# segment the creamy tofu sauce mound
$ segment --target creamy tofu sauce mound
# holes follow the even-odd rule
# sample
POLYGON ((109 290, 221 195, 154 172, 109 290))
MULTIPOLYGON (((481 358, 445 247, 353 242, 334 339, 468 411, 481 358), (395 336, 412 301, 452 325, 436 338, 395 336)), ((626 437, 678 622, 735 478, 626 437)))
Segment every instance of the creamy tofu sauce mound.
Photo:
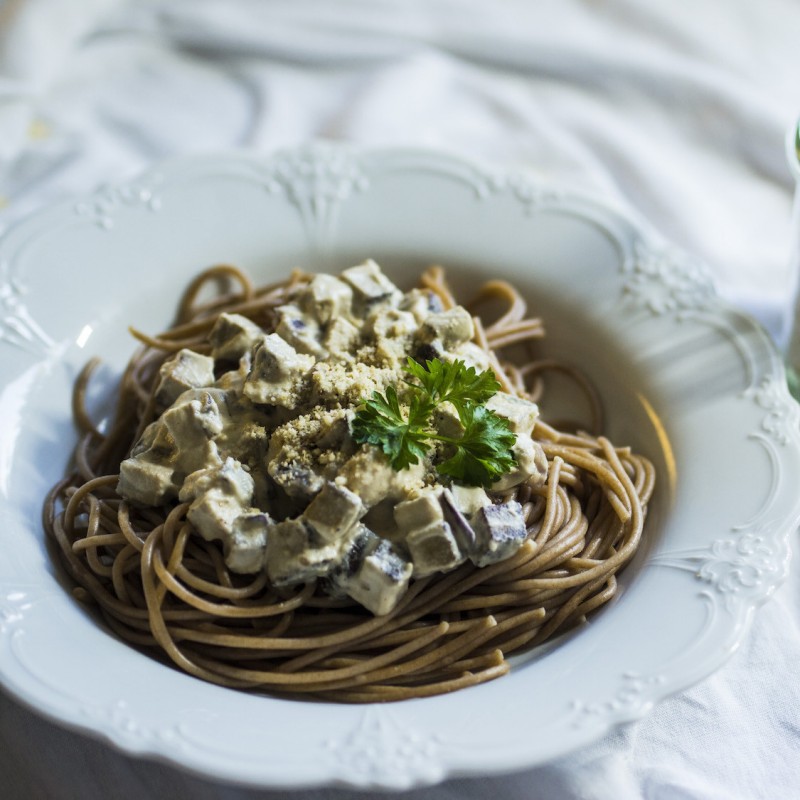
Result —
MULTIPOLYGON (((445 311, 435 293, 417 289, 402 293, 373 262, 368 261, 336 275, 316 274, 278 309, 273 333, 238 314, 222 314, 209 334, 210 356, 184 349, 164 361, 155 393, 159 417, 148 426, 120 468, 118 494, 139 505, 158 506, 177 501, 189 503, 188 518, 201 537, 222 542, 227 567, 238 574, 266 572, 273 586, 290 586, 317 579, 332 597, 350 597, 376 615, 388 614, 402 598, 412 579, 451 570, 468 560, 481 567, 515 554, 527 535, 521 504, 499 499, 524 481, 545 482, 547 468, 545 455, 531 435, 539 411, 534 403, 500 391, 486 405, 508 421, 515 435, 515 467, 487 490, 452 483, 436 472, 436 463, 448 457, 446 444, 433 449, 420 463, 397 472, 377 446, 355 443, 349 427, 359 405, 374 392, 403 384, 406 358, 460 360, 480 371, 490 368, 485 352, 473 342, 474 326, 470 314, 460 306, 445 311)), ((433 424, 442 435, 459 436, 460 424, 456 410, 444 402, 434 415, 433 424)))

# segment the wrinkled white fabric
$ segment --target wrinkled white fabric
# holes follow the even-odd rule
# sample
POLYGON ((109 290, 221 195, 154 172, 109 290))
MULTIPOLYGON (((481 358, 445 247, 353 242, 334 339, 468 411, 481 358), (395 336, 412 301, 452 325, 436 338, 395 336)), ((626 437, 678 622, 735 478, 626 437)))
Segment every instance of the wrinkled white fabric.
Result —
MULTIPOLYGON (((429 145, 533 172, 545 180, 598 193, 641 213, 674 243, 708 262, 722 294, 752 312, 783 343, 794 277, 789 258, 792 182, 784 155, 784 133, 800 111, 800 5, 790 0, 701 0, 659 4, 645 0, 340 0, 6 0, 0 3, 0 232, 19 217, 56 199, 123 179, 163 157, 241 147, 264 151, 321 137, 374 145, 429 145)), ((645 719, 553 764, 511 776, 451 781, 404 795, 415 800, 577 798, 582 800, 780 798, 800 797, 800 571, 795 560, 789 580, 760 612, 739 650, 715 676, 661 704, 645 719)), ((0 697, 0 794, 4 798, 244 798, 288 796, 214 784, 166 766, 138 761, 39 719, 8 698, 0 697)), ((346 790, 317 790, 291 795, 302 800, 351 797, 346 790)))

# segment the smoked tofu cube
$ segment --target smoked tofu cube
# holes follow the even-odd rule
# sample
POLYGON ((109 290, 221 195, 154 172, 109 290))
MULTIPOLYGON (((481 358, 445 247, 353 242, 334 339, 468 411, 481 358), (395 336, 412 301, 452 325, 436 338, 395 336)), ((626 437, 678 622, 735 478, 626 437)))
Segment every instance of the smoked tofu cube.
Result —
POLYGON ((269 515, 255 509, 240 514, 235 519, 230 533, 224 543, 225 562, 229 569, 237 573, 252 574, 261 571, 264 567, 266 559, 266 550, 268 539, 268 530, 273 523, 269 515))
POLYGON ((370 259, 359 265, 344 270, 341 275, 341 279, 349 285, 353 292, 353 315, 364 317, 378 305, 388 304, 398 305, 403 295, 395 285, 384 274, 376 262, 370 259))
POLYGON ((352 352, 358 345, 360 337, 360 331, 356 326, 343 317, 336 317, 329 322, 323 338, 323 344, 329 355, 329 359, 351 362, 355 360, 352 352))
POLYGON ((325 543, 303 519, 289 519, 272 526, 268 532, 269 539, 266 558, 266 570, 269 578, 274 586, 290 585, 304 582, 327 575, 338 562, 340 551, 336 544, 325 543))
POLYGON ((491 500, 483 488, 476 486, 466 486, 454 483, 451 486, 448 491, 459 511, 469 518, 480 509, 491 504, 491 500))
POLYGON ((424 577, 435 572, 450 570, 462 563, 466 557, 461 551, 448 523, 440 521, 412 531, 407 534, 405 542, 410 554, 413 565, 413 573, 415 577, 424 577))
POLYGON ((310 503, 301 516, 320 536, 324 540, 331 543, 339 541, 347 531, 353 527, 365 510, 359 496, 345 488, 332 483, 327 483, 310 503))
POLYGON ((214 489, 220 490, 225 496, 231 497, 238 504, 244 506, 249 505, 252 499, 254 483, 250 474, 240 463, 229 456, 220 467, 200 469, 187 476, 183 484, 180 495, 182 501, 199 498, 202 494, 214 489))
POLYGON ((419 327, 416 338, 420 342, 428 343, 440 342, 445 350, 451 350, 455 347, 470 340, 474 335, 474 326, 472 316, 463 307, 457 306, 448 310, 428 315, 419 327))
POLYGON ((292 305, 284 305, 277 309, 280 316, 275 332, 293 347, 299 353, 320 357, 325 356, 325 350, 321 342, 322 335, 320 327, 313 318, 303 313, 299 307, 292 305))
POLYGON ((423 322, 430 314, 444 311, 441 299, 438 295, 429 290, 413 289, 405 294, 399 305, 400 309, 411 313, 418 324, 423 322))
POLYGON ((299 304, 305 313, 312 316, 321 324, 325 324, 350 313, 353 294, 352 288, 343 281, 334 276, 326 274, 318 274, 313 277, 308 286, 299 299, 299 304))
POLYGON ((386 339, 403 339, 409 337, 416 332, 418 325, 412 313, 390 308, 388 309, 380 309, 371 313, 365 321, 362 330, 365 335, 376 342, 386 339))
POLYGON ((298 378, 306 373, 316 361, 311 355, 300 353, 288 342, 275 332, 262 338, 255 349, 250 379, 254 381, 263 381, 277 383, 298 378))
POLYGON ((498 392, 486 402, 486 407, 507 420, 514 433, 530 436, 539 415, 538 404, 505 392, 498 392))
POLYGON ((223 423, 219 408, 212 395, 208 392, 203 392, 200 398, 177 402, 165 411, 160 418, 160 424, 164 425, 178 450, 187 451, 218 435, 223 430, 223 423))
POLYGON ((187 476, 180 491, 179 497, 182 502, 192 501, 187 514, 189 519, 204 539, 228 541, 232 535, 236 518, 248 508, 253 496, 254 483, 252 478, 240 463, 228 457, 220 468, 208 468, 199 470, 187 476))
POLYGON ((277 334, 271 334, 262 338, 254 350, 252 367, 243 387, 243 395, 254 403, 280 406, 290 409, 295 408, 300 399, 298 395, 297 382, 314 366, 315 360, 311 355, 298 353, 294 347, 277 334))
POLYGON ((443 521, 443 512, 439 500, 438 491, 428 490, 421 493, 418 497, 400 502, 395 506, 394 519, 400 531, 410 531, 443 521))
POLYGON ((515 459, 515 465, 510 471, 499 478, 490 488, 494 491, 505 491, 525 481, 532 480, 535 485, 541 485, 546 481, 548 468, 546 456, 542 447, 528 436, 518 433, 515 443, 511 449, 515 459))
MULTIPOLYGON (((242 506, 233 498, 225 494, 221 488, 212 488, 197 497, 190 505, 187 516, 199 534, 207 541, 220 540, 227 540, 233 529, 234 522, 242 511, 242 506)), ((185 495, 182 489, 181 496, 185 495)))
POLYGON ((159 369, 159 382, 155 394, 157 403, 162 407, 170 406, 184 392, 190 389, 206 387, 214 383, 214 359, 184 348, 165 361, 159 369))
POLYGON ((433 426, 440 435, 457 438, 463 435, 464 429, 457 411, 454 405, 450 401, 438 404, 433 412, 431 420, 433 426))
POLYGON ((503 504, 493 504, 480 509, 472 519, 471 524, 476 536, 476 552, 470 556, 473 562, 480 567, 506 559, 517 551, 527 536, 527 531, 521 505, 514 500, 503 504))
POLYGON ((216 321, 209 335, 209 341, 212 346, 212 358, 230 361, 238 361, 241 357, 250 352, 255 345, 263 336, 263 330, 255 323, 243 315, 227 313, 222 313, 216 321))
POLYGON ((458 360, 463 361, 467 367, 473 367, 477 372, 481 372, 491 369, 491 361, 486 351, 476 344, 470 341, 466 341, 446 353, 443 353, 443 359, 447 361, 454 361, 458 360))
POLYGON ((177 497, 179 486, 174 479, 174 469, 172 464, 168 462, 149 461, 146 456, 141 455, 124 460, 120 465, 120 473, 117 488, 117 492, 128 500, 148 506, 157 506, 177 497))

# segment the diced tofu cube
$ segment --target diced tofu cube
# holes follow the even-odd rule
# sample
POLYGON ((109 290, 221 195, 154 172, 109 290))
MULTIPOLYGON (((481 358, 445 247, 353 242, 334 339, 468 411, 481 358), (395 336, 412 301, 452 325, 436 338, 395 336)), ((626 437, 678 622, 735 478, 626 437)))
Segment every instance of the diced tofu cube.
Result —
POLYGON ((299 301, 303 311, 313 316, 317 322, 324 324, 348 314, 351 306, 353 294, 351 287, 337 277, 325 274, 318 274, 313 277, 307 288, 302 294, 299 301))
POLYGON ((491 363, 488 355, 486 351, 478 345, 470 341, 466 341, 443 354, 444 359, 450 361, 460 360, 464 362, 467 367, 473 367, 476 371, 481 372, 485 371, 491 368, 491 363))
POLYGON ((454 483, 448 490, 453 499, 456 506, 465 516, 470 517, 476 513, 479 509, 492 504, 491 500, 483 488, 471 486, 466 486, 454 483))
POLYGON ((440 312, 444 310, 440 297, 432 291, 419 289, 413 289, 406 293, 399 305, 400 309, 411 313, 418 324, 424 321, 430 314, 440 312))
POLYGON ((399 290, 383 273, 377 263, 372 260, 368 260, 362 264, 346 269, 342 272, 341 277, 353 290, 353 313, 358 316, 364 317, 377 305, 389 304, 397 306, 402 298, 402 294, 399 290))
POLYGON ((396 551, 388 540, 380 539, 375 547, 364 558, 359 568, 347 584, 347 594, 377 616, 385 615, 392 611, 405 593, 413 570, 413 566, 396 551))
POLYGON ((315 359, 310 355, 300 353, 288 342, 275 332, 262 338, 254 350, 253 362, 250 376, 250 380, 261 380, 269 382, 279 382, 286 379, 296 379, 305 374, 315 364, 315 359))
POLYGON ((182 482, 186 476, 198 470, 208 468, 218 468, 224 463, 215 440, 205 440, 189 448, 176 451, 173 460, 175 468, 175 481, 182 482))
POLYGON ((273 481, 285 491, 288 496, 297 499, 309 501, 320 491, 325 483, 324 479, 317 474, 310 468, 295 461, 284 461, 278 457, 268 463, 267 471, 273 481))
POLYGON ((323 338, 323 345, 329 354, 329 358, 333 358, 337 360, 350 361, 355 360, 351 352, 357 347, 360 337, 360 331, 356 326, 343 317, 337 317, 329 322, 323 338))
POLYGON ((336 545, 323 542, 313 529, 301 519, 290 519, 274 525, 269 529, 266 562, 266 570, 271 583, 276 586, 291 585, 327 575, 339 561, 339 549, 336 545))
POLYGON ((336 479, 337 484, 345 486, 360 497, 366 507, 370 508, 388 497, 398 499, 407 495, 407 489, 422 483, 425 467, 422 461, 412 465, 400 472, 394 470, 389 462, 379 450, 370 447, 358 451, 342 466, 336 479))
POLYGON ((547 459, 542 447, 528 436, 519 433, 511 450, 515 459, 515 465, 510 471, 499 478, 490 488, 494 491, 505 491, 525 481, 532 480, 535 485, 540 485, 545 482, 547 475, 547 459))
POLYGON ((451 350, 455 347, 470 340, 474 334, 474 327, 472 316, 462 306, 457 306, 446 311, 430 314, 419 327, 416 339, 421 342, 441 342, 445 350, 451 350))
POLYGON ((211 488, 198 496, 190 505, 187 516, 199 534, 208 541, 219 540, 227 540, 233 530, 234 522, 243 509, 239 502, 220 488, 211 488))
POLYGON ((443 512, 439 500, 438 492, 431 490, 426 490, 416 498, 403 501, 395 506, 394 515, 399 531, 410 531, 443 521, 443 512))
POLYGON ((147 458, 154 462, 165 462, 170 460, 175 451, 175 442, 159 418, 145 428, 138 442, 135 443, 131 450, 131 456, 136 457, 149 451, 147 458))
POLYGON ((297 384, 315 363, 314 356, 298 353, 294 347, 277 334, 271 334, 263 338, 254 350, 252 369, 243 386, 243 395, 252 402, 261 404, 276 405, 291 409, 295 407, 299 400, 297 384))
POLYGON ((299 307, 292 305, 285 305, 278 308, 279 321, 275 332, 299 352, 317 357, 325 356, 325 350, 321 342, 322 335, 320 327, 312 317, 303 313, 299 307))
POLYGON ((362 328, 362 334, 365 340, 375 347, 375 355, 381 363, 394 369, 405 364, 410 348, 412 338, 417 328, 417 322, 412 313, 389 307, 380 307, 368 315, 362 328))
POLYGON ((370 314, 365 321, 362 330, 365 335, 376 341, 387 339, 402 339, 410 336, 416 331, 418 326, 415 317, 409 312, 389 308, 391 309, 381 309, 370 314))
POLYGON ((193 388, 201 388, 211 385, 214 381, 214 359, 184 348, 168 359, 162 364, 159 370, 159 383, 156 390, 156 401, 162 407, 170 405, 184 392, 193 388))
POLYGON ((486 407, 509 421, 510 426, 514 433, 530 436, 539 414, 538 404, 505 392, 498 392, 486 402, 486 407))
POLYGON ((472 519, 471 524, 476 536, 476 552, 470 556, 472 560, 478 567, 504 560, 516 552, 527 537, 527 531, 521 505, 514 500, 507 503, 490 505, 480 509, 472 519))
POLYGON ((233 533, 235 520, 249 505, 252 499, 254 486, 253 479, 240 463, 231 458, 227 458, 221 467, 200 469, 187 476, 182 485, 179 496, 182 502, 192 501, 187 516, 205 540, 228 540, 233 533))
POLYGON ((257 573, 264 568, 266 557, 266 550, 268 539, 268 531, 273 522, 267 514, 254 509, 240 514, 234 521, 231 532, 224 544, 225 561, 227 566, 234 572, 245 574, 257 573))
POLYGON ((188 451, 193 447, 198 446, 205 440, 211 439, 218 435, 223 430, 223 423, 219 408, 215 400, 209 392, 204 392, 199 399, 188 399, 181 401, 184 395, 162 414, 160 420, 174 441, 176 448, 180 451, 188 451))
POLYGON ((413 573, 415 577, 423 577, 439 571, 447 571, 457 566, 464 561, 466 556, 462 554, 450 527, 447 522, 440 521, 412 531, 407 534, 405 542, 410 554, 413 565, 413 573))
POLYGON ((456 438, 463 434, 464 429, 455 406, 449 402, 444 402, 437 405, 433 412, 431 420, 433 426, 440 435, 456 438))
POLYGON ((235 459, 228 457, 220 467, 200 469, 192 473, 185 478, 180 494, 181 501, 192 500, 213 489, 219 490, 224 495, 230 497, 241 506, 248 506, 252 500, 254 484, 253 479, 247 470, 235 459))
POLYGON ((304 520, 327 542, 335 542, 340 540, 348 530, 352 528, 364 512, 363 504, 357 495, 345 488, 332 483, 326 483, 302 514, 304 520))
POLYGON ((243 315, 227 313, 222 313, 216 321, 209 335, 209 340, 212 346, 212 355, 214 359, 237 361, 243 356, 251 351, 255 345, 263 336, 263 330, 255 323, 243 315))
POLYGON ((174 479, 174 468, 170 462, 161 463, 147 460, 146 456, 140 456, 125 459, 120 465, 120 473, 117 488, 117 492, 128 500, 148 506, 158 506, 176 497, 178 492, 178 486, 174 479))

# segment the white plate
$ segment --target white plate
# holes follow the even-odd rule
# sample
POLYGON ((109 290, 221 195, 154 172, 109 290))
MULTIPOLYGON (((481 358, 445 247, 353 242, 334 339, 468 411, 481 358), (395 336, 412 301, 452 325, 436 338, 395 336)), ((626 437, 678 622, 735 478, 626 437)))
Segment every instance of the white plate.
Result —
POLYGON ((760 326, 718 300, 702 266, 658 241, 641 222, 632 222, 605 204, 439 154, 415 151, 366 152, 320 145, 267 157, 235 156, 173 162, 138 179, 50 209, 14 228, 0 244, 0 362, 4 383, 0 399, 0 674, 7 689, 42 714, 109 741, 127 752, 160 758, 216 778, 271 787, 339 784, 400 788, 437 782, 449 776, 483 775, 529 767, 593 741, 618 724, 640 718, 653 703, 696 682, 720 666, 745 634, 754 610, 785 576, 789 534, 799 520, 800 439, 797 408, 787 393, 779 357, 760 326), (109 387, 134 347, 126 325, 156 332, 168 323, 181 287, 201 268, 219 261, 235 262, 266 283, 295 266, 334 270, 374 257, 404 286, 431 261, 448 265, 454 284, 467 290, 484 277, 505 276, 521 287, 549 328, 548 352, 584 367, 607 402, 609 435, 651 456, 659 473, 643 548, 622 576, 620 596, 577 632, 517 660, 511 676, 444 697, 362 707, 272 699, 223 689, 180 674, 121 644, 71 600, 46 552, 39 520, 42 497, 64 470, 74 439, 69 407, 70 386, 81 365, 93 354, 106 360, 100 383, 109 387))

